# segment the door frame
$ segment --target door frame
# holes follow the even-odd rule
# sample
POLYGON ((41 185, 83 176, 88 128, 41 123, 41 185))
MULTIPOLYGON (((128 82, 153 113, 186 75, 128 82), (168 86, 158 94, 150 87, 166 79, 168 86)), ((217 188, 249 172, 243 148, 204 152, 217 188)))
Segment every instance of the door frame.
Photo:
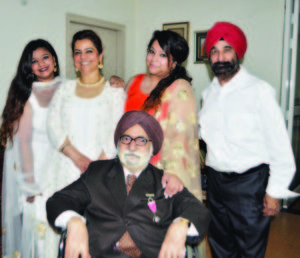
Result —
POLYGON ((281 89, 281 99, 280 104, 286 123, 288 133, 291 143, 292 139, 294 112, 295 88, 297 56, 298 37, 299 7, 299 0, 285 0, 285 22, 283 40, 282 68, 281 89))
MULTIPOLYGON (((295 99, 297 58, 298 39, 299 21, 299 0, 285 0, 285 13, 283 41, 282 56, 282 62, 281 85, 281 95, 280 104, 285 120, 288 134, 291 144, 293 143, 293 131, 294 117, 295 113, 299 112, 298 108, 295 111, 295 99)), ((288 208, 289 200, 285 198, 282 202, 282 208, 288 208)), ((298 187, 294 191, 298 191, 298 187)))
MULTIPOLYGON (((80 24, 85 25, 102 28, 111 30, 116 31, 117 35, 117 74, 123 78, 124 78, 125 72, 125 26, 120 24, 106 21, 100 19, 92 18, 71 13, 67 13, 66 16, 66 55, 70 54, 68 51, 71 42, 67 42, 70 37, 71 39, 73 35, 71 35, 70 28, 71 24, 80 24)), ((73 67, 68 62, 69 58, 66 58, 66 77, 69 78, 70 76, 70 67, 73 67)))

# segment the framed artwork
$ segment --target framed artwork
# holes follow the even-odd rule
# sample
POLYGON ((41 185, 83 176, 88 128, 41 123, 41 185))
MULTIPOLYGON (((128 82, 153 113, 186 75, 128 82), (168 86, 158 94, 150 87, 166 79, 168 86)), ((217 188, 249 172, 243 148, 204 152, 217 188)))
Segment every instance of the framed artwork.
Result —
POLYGON ((196 31, 195 34, 195 63, 202 63, 208 60, 208 56, 206 55, 205 46, 205 41, 207 33, 207 31, 196 31))
POLYGON ((189 22, 179 22, 177 23, 169 23, 163 24, 163 30, 169 30, 173 31, 177 33, 185 38, 188 43, 189 41, 189 22))

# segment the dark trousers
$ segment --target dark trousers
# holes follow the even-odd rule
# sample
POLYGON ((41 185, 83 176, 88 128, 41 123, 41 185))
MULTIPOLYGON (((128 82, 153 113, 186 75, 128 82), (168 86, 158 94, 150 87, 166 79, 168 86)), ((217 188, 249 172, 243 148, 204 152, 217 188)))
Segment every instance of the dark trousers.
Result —
POLYGON ((265 195, 265 190, 268 182, 269 172, 269 166, 264 164, 257 167, 253 168, 242 174, 218 172, 209 166, 207 172, 207 202, 208 208, 211 212, 212 219, 210 225, 208 233, 208 237, 212 255, 213 258, 259 258, 263 258, 265 254, 268 238, 270 226, 270 217, 266 217, 262 215, 263 203, 263 199, 265 195))

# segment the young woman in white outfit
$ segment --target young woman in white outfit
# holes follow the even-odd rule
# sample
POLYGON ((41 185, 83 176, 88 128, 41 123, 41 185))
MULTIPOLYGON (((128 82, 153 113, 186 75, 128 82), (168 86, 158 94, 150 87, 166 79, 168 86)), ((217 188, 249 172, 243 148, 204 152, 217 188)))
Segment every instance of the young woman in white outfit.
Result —
POLYGON ((54 150, 49 142, 46 128, 47 124, 48 107, 54 93, 64 80, 59 75, 59 65, 57 55, 49 42, 41 39, 30 41, 26 46, 21 57, 16 75, 11 84, 2 116, 1 131, 2 144, 6 146, 4 162, 3 193, 2 230, 3 250, 2 257, 44 257, 45 247, 45 235, 48 224, 46 219, 45 206, 46 198, 45 191, 49 182, 47 168, 54 150))

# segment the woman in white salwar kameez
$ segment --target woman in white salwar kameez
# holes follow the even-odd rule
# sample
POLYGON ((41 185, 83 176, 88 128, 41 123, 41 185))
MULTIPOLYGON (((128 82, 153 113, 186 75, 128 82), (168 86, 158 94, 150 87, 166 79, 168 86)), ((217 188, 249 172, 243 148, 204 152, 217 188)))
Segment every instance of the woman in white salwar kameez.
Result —
MULTIPOLYGON (((81 174, 85 172, 90 162, 99 159, 107 159, 114 158, 116 154, 113 137, 116 125, 123 113, 125 98, 125 91, 121 88, 114 88, 110 86, 109 82, 101 75, 103 51, 102 42, 100 38, 94 31, 88 30, 78 31, 73 37, 72 47, 74 62, 77 71, 80 75, 77 79, 68 82, 56 92, 51 103, 48 119, 48 127, 49 137, 51 142, 57 151, 53 157, 53 161, 50 167, 51 175, 54 188, 51 195, 56 191, 66 186, 79 178, 81 174)), ((46 242, 50 249, 44 258, 52 258, 57 257, 58 245, 58 238, 51 234, 47 234, 46 242)))
POLYGON ((2 115, 1 134, 2 143, 6 146, 4 162, 2 229, 3 249, 2 256, 10 258, 22 257, 31 258, 45 257, 45 233, 48 226, 45 209, 46 196, 44 193, 49 186, 49 178, 47 173, 54 150, 48 139, 46 126, 47 126, 48 107, 54 93, 64 80, 59 75, 59 66, 57 56, 52 46, 46 40, 39 39, 29 42, 26 46, 21 57, 16 75, 11 83, 5 107, 2 115))

